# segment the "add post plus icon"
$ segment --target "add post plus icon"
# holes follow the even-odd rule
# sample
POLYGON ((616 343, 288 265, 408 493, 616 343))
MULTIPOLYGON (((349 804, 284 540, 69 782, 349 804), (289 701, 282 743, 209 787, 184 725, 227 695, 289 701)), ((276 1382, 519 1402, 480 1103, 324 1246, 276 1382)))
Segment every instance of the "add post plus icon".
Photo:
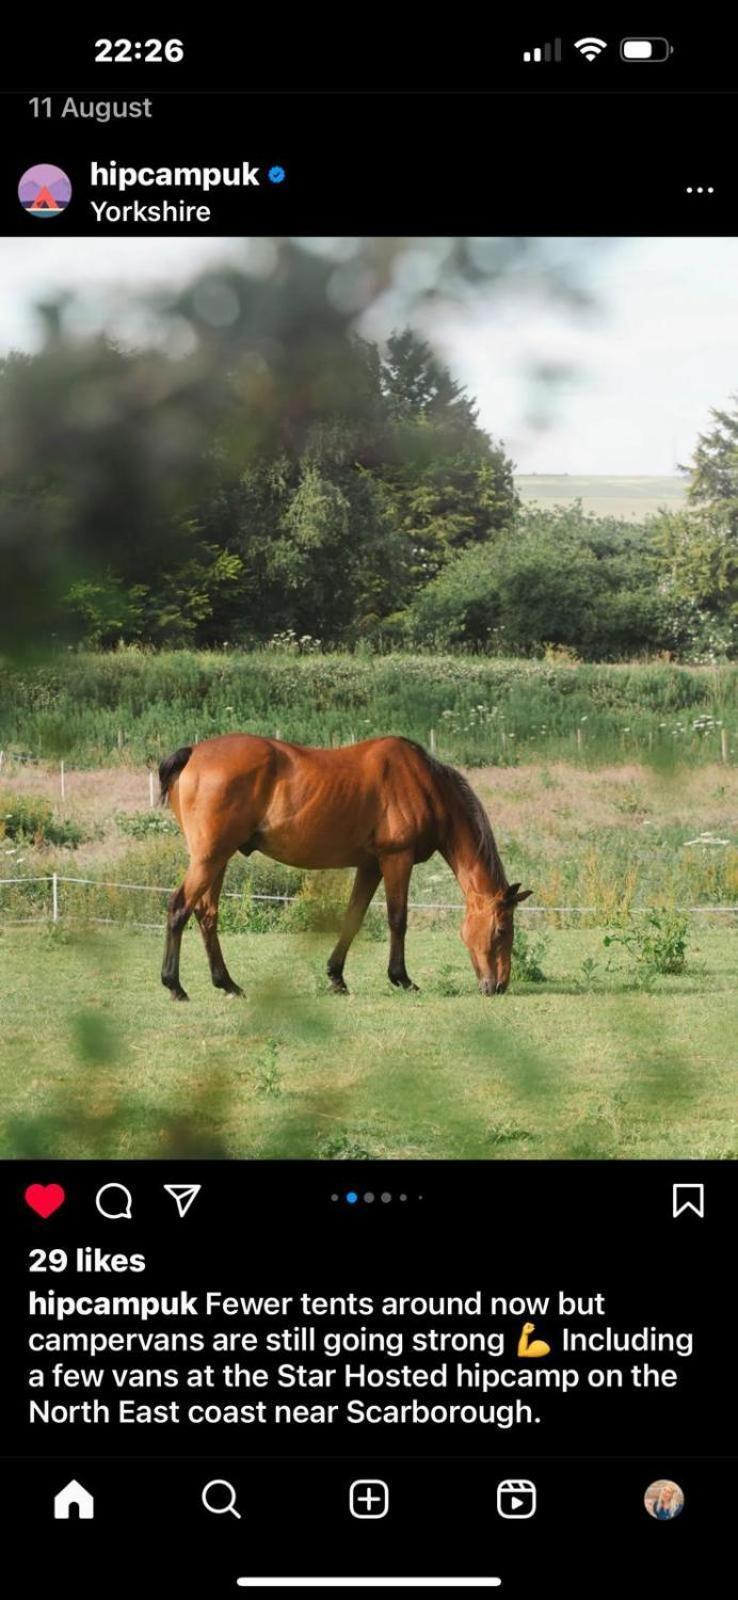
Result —
POLYGON ((360 1520, 375 1520, 385 1518, 389 1509, 389 1487, 385 1480, 368 1479, 370 1480, 356 1480, 350 1485, 349 1500, 349 1508, 352 1516, 360 1520))

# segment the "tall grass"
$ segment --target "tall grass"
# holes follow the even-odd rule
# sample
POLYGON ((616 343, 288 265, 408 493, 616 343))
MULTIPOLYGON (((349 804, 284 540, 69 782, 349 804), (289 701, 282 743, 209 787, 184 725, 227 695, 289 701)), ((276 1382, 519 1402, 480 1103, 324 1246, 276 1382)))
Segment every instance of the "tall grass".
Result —
MULTIPOLYGON (((509 874, 533 886, 534 898, 518 913, 518 926, 533 931, 548 926, 582 928, 629 924, 648 908, 723 907, 720 927, 738 926, 738 915, 727 911, 738 904, 738 849, 683 848, 659 835, 642 847, 623 831, 601 832, 578 843, 569 836, 550 839, 549 845, 520 835, 506 841, 505 859, 509 874)), ((109 920, 115 923, 163 925, 168 895, 183 878, 187 857, 183 839, 178 833, 139 840, 122 855, 78 865, 70 852, 0 853, 0 877, 19 881, 0 882, 0 919, 5 923, 50 915, 51 885, 36 880, 36 874, 60 873, 59 896, 63 921, 109 920)), ((221 931, 228 933, 319 930, 331 939, 343 916, 351 886, 352 872, 311 873, 283 866, 257 853, 247 860, 237 854, 230 862, 220 905, 221 931)), ((460 919, 461 893, 449 870, 436 858, 415 868, 411 886, 411 929, 445 927, 455 936, 460 919)), ((385 898, 379 891, 367 915, 365 933, 384 939, 385 898)))
POLYGON ((300 656, 266 649, 240 653, 127 651, 69 654, 23 674, 5 670, 0 678, 0 745, 10 753, 38 758, 61 756, 87 766, 158 759, 172 748, 225 731, 243 729, 314 744, 343 743, 393 731, 427 743, 432 735, 440 755, 469 765, 512 764, 541 756, 598 764, 636 757, 660 762, 734 759, 738 745, 738 666, 686 667, 664 662, 625 664, 564 664, 466 656, 401 654, 378 656, 341 654, 300 656))

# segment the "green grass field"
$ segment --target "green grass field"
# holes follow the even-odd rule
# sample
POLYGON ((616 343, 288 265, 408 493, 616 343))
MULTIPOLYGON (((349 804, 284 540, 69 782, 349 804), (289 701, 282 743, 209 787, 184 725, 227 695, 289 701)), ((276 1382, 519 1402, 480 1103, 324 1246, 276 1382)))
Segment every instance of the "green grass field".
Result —
MULTIPOLYGON (((0 876, 23 881, 0 885, 0 988, 4 1013, 0 1101, 2 1151, 9 1156, 204 1154, 279 1157, 738 1157, 735 1048, 738 981, 738 665, 684 667, 661 661, 611 665, 443 656, 304 655, 266 651, 75 654, 0 679, 0 876), (349 964, 350 999, 327 994, 323 968, 333 934, 304 931, 332 921, 349 888, 337 875, 299 874, 256 855, 230 864, 221 914, 226 956, 249 999, 231 1003, 211 989, 197 933, 186 934, 183 973, 192 1005, 175 1008, 158 983, 162 935, 132 925, 163 921, 166 892, 182 879, 186 852, 172 816, 150 805, 147 765, 186 740, 239 727, 326 745, 392 730, 434 743, 439 756, 464 765, 490 816, 508 876, 534 891, 517 921, 535 946, 544 937, 543 983, 517 984, 502 1001, 481 999, 458 934, 459 913, 416 912, 411 920, 407 959, 421 995, 397 994, 388 987, 381 894, 349 964), (634 938, 650 906, 667 920, 694 906, 719 908, 708 916, 690 911, 686 970, 657 978, 620 943, 604 948, 605 933, 634 938), (33 880, 52 872, 93 882, 60 884, 62 923, 49 928, 50 886, 33 880), (251 895, 297 895, 294 904, 254 900, 251 895)), ((459 901, 459 887, 435 856, 412 876, 412 902, 459 901)))
POLYGON ((617 949, 610 971, 600 929, 551 931, 544 961, 547 982, 519 985, 500 1001, 481 998, 455 927, 424 931, 415 921, 408 938, 408 964, 422 991, 415 995, 394 992, 385 981, 386 948, 375 939, 360 939, 350 957, 348 999, 327 993, 323 974, 327 937, 276 933, 226 936, 228 964, 247 990, 247 1000, 228 1000, 211 988, 198 935, 188 932, 183 945, 183 975, 192 1003, 176 1006, 159 986, 160 938, 150 932, 4 928, 0 940, 5 993, 2 1080, 2 1154, 8 1156, 196 1156, 364 1158, 738 1158, 735 1039, 738 1035, 738 929, 694 928, 685 974, 642 984, 628 953, 617 949))
POLYGON ((689 478, 683 475, 663 476, 587 475, 551 474, 516 475, 515 484, 524 505, 536 504, 545 509, 581 500, 585 510, 598 516, 612 516, 624 520, 640 521, 664 508, 674 511, 685 508, 689 478))

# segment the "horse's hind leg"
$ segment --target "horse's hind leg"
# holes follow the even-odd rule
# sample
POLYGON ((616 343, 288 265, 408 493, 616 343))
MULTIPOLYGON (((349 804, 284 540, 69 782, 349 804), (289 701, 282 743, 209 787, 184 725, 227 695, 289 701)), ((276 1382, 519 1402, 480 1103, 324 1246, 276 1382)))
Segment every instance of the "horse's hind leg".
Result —
POLYGON ((390 935, 390 952, 388 974, 391 984, 410 990, 417 988, 408 975, 405 964, 405 939, 407 923, 407 905, 410 877, 414 863, 412 855, 401 852, 385 856, 381 863, 381 871, 384 879, 390 935))
POLYGON ((226 966, 218 936, 218 908, 225 872, 224 866, 211 884, 194 909, 203 939, 210 967, 212 981, 215 986, 233 996, 243 996, 243 990, 232 980, 226 966))
POLYGON ((343 977, 346 955, 362 923, 368 907, 379 883, 381 874, 377 861, 370 861, 357 869, 349 902, 337 943, 328 960, 327 970, 334 992, 348 993, 343 977))
POLYGON ((170 898, 168 906, 166 943, 161 976, 162 983, 171 993, 173 999, 183 1001, 189 999, 181 985, 179 974, 180 950, 183 931, 196 905, 208 890, 218 874, 224 872, 225 866, 221 858, 215 859, 192 860, 183 882, 170 898))

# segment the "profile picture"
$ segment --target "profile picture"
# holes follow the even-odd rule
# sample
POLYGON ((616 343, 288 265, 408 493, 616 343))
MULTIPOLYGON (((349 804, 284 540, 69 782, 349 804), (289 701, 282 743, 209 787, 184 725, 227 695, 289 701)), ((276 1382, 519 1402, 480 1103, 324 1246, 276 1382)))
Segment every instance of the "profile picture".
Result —
POLYGON ((683 1511, 685 1500, 684 1493, 680 1486, 672 1480, 661 1479, 653 1482, 648 1486, 644 1496, 644 1504, 650 1516, 656 1520, 673 1520, 683 1511))
POLYGON ((44 219, 54 218, 62 214, 70 202, 72 194, 72 185, 66 173, 56 165, 42 162, 29 168, 23 173, 18 186, 18 195, 22 206, 29 214, 44 219))

